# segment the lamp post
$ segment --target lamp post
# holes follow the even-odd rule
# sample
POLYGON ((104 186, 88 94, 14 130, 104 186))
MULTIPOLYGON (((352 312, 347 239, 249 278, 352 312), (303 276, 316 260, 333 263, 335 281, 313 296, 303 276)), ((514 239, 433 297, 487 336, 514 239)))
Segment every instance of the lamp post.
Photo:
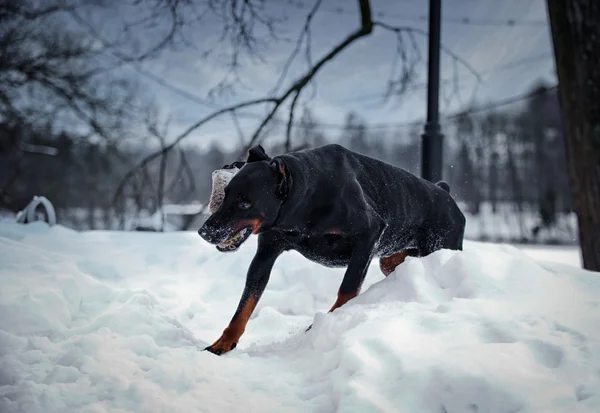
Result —
POLYGON ((443 137, 439 122, 439 90, 440 68, 440 43, 441 21, 441 0, 429 0, 429 34, 428 67, 428 86, 427 121, 424 127, 424 132, 421 136, 422 140, 421 163, 421 176, 429 181, 436 182, 442 179, 442 159, 443 137))

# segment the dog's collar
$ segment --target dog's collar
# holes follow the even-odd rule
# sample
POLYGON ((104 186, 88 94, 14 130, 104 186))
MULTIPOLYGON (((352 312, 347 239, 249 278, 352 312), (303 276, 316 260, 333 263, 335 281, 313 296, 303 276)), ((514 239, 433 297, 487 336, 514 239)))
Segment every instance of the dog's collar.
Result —
POLYGON ((285 187, 283 191, 284 192, 283 203, 288 198, 290 193, 293 180, 291 174, 289 167, 288 167, 283 159, 279 158, 280 166, 279 166, 281 174, 283 175, 284 183, 285 187))
POLYGON ((285 195, 282 199, 281 204, 278 211, 275 219, 271 225, 270 228, 276 227, 281 215, 282 211, 287 200, 289 198, 293 183, 293 178, 290 169, 283 159, 282 157, 277 157, 277 161, 280 166, 280 172, 284 175, 285 187, 285 195))

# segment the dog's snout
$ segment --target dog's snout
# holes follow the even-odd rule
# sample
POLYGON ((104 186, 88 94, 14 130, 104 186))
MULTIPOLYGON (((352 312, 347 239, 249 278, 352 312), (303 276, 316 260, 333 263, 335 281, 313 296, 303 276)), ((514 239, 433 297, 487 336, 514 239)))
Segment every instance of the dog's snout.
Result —
POLYGON ((215 231, 213 231, 205 224, 198 230, 198 235, 199 233, 200 237, 207 241, 212 243, 214 240, 215 231))
POLYGON ((198 231, 198 235, 206 241, 213 244, 219 243, 223 241, 226 235, 226 231, 218 226, 214 225, 211 221, 206 221, 202 227, 198 231))

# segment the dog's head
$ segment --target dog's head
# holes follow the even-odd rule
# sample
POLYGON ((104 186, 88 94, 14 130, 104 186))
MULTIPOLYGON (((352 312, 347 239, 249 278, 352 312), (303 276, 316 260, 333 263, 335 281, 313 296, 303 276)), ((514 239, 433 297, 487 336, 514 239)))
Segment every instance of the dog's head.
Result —
POLYGON ((270 158, 260 145, 250 149, 247 161, 231 179, 224 190, 224 196, 220 205, 207 220, 198 232, 201 237, 212 244, 216 244, 218 250, 222 252, 234 251, 253 234, 257 234, 274 223, 287 194, 289 178, 284 164, 279 160, 270 158))

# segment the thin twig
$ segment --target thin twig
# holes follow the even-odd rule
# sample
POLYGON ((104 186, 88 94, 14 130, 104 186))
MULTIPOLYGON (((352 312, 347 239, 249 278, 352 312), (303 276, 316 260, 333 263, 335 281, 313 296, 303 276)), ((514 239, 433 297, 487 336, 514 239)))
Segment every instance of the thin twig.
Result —
MULTIPOLYGON (((372 24, 374 26, 378 26, 386 30, 398 33, 402 32, 419 34, 423 36, 427 37, 429 36, 428 32, 424 30, 411 27, 403 26, 393 26, 384 22, 380 21, 373 21, 372 24)), ((476 79, 479 84, 482 81, 481 76, 476 69, 475 69, 465 60, 456 54, 451 50, 442 44, 440 47, 442 51, 443 51, 455 60, 462 64, 469 72, 471 72, 476 79)))
POLYGON ((286 128, 286 134, 285 151, 288 152, 291 150, 291 134, 294 117, 294 111, 301 92, 301 90, 298 90, 290 106, 289 117, 286 128))
POLYGON ((241 145, 243 145, 245 141, 245 136, 240 124, 239 121, 237 114, 235 111, 231 111, 233 112, 230 112, 237 134, 241 145))

